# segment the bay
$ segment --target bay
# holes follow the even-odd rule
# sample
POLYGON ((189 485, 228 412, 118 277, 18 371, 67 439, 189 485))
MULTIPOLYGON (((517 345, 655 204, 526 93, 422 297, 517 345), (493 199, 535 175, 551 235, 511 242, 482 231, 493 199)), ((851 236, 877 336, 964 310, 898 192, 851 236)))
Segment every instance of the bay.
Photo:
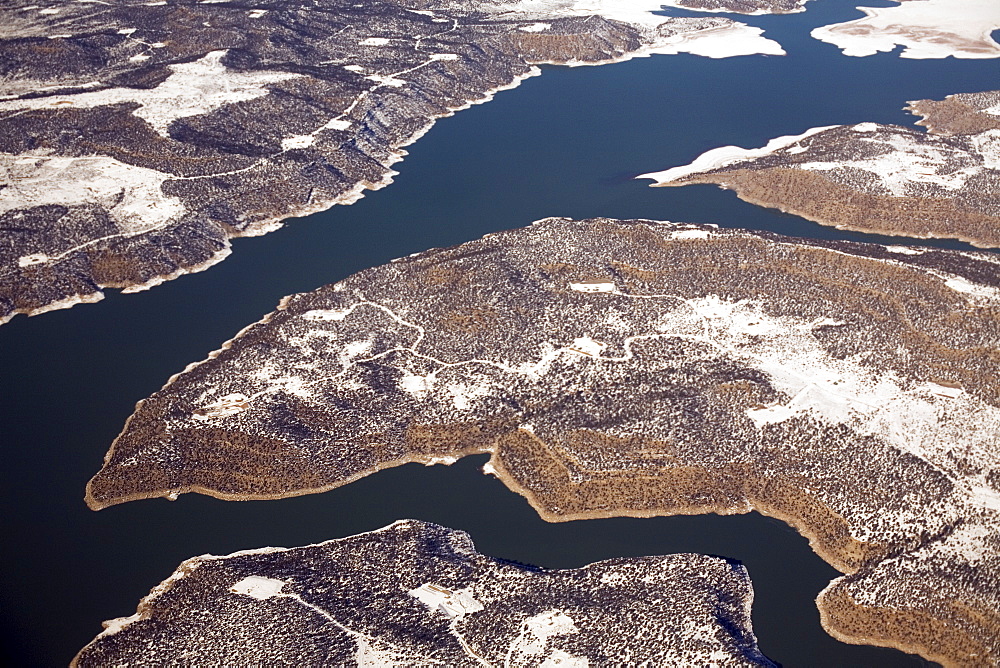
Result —
MULTIPOLYGON (((764 28, 790 55, 712 60, 691 56, 661 56, 601 67, 545 68, 542 76, 439 123, 413 147, 393 185, 356 203, 298 220, 263 238, 236 240, 233 255, 218 266, 135 295, 110 294, 104 302, 30 318, 18 317, 0 329, 0 439, 4 445, 0 481, 3 545, 0 555, 0 617, 9 634, 2 647, 6 666, 63 665, 100 630, 100 620, 132 614, 139 599, 187 557, 271 545, 296 546, 374 529, 404 517, 422 519, 469 531, 482 553, 559 569, 617 556, 693 551, 739 559, 747 565, 755 587, 754 626, 764 653, 788 666, 907 666, 925 663, 897 651, 841 644, 822 632, 812 599, 836 573, 809 550, 807 542, 784 524, 758 515, 592 520, 547 525, 521 499, 478 471, 485 458, 469 458, 449 467, 404 466, 328 493, 270 502, 231 503, 191 494, 173 503, 160 500, 136 502, 93 513, 82 502, 84 486, 137 401, 155 391, 172 375, 272 309, 283 295, 309 290, 396 257, 470 240, 492 231, 521 226, 544 216, 650 218, 755 228, 808 237, 880 240, 828 228, 744 203, 714 186, 652 189, 633 175, 686 163, 702 152, 727 143, 756 148, 777 135, 797 134, 812 126, 868 121, 909 124, 915 119, 901 110, 907 100, 998 88, 1000 69, 996 61, 909 61, 888 53, 858 60, 808 37, 809 28, 861 15, 844 0, 816 0, 803 15, 737 18, 764 28)), ((965 247, 943 240, 928 245, 965 247)))

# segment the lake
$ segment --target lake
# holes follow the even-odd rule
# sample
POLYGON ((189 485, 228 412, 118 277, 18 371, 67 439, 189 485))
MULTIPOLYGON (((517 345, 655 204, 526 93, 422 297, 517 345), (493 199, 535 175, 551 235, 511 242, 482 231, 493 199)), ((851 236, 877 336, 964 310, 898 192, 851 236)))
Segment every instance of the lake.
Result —
MULTIPOLYGON (((631 176, 686 163, 707 149, 726 144, 757 148, 774 136, 799 133, 812 126, 868 121, 910 124, 915 119, 901 110, 908 100, 998 88, 997 61, 909 61, 888 53, 863 59, 843 57, 836 48, 807 37, 811 27, 860 16, 848 1, 816 0, 803 15, 741 18, 782 43, 789 56, 712 60, 690 56, 659 56, 603 67, 549 68, 519 88, 442 121, 412 147, 394 184, 353 204, 294 221, 273 235, 234 242, 234 254, 220 265, 136 295, 109 294, 106 301, 28 319, 20 316, 0 328, 0 409, 4 458, 0 481, 4 535, 1 616, 10 633, 1 650, 8 666, 63 665, 100 630, 101 620, 134 613, 137 601, 188 557, 271 545, 298 546, 378 528, 399 518, 417 518, 468 531, 482 553, 550 567, 573 567, 616 556, 695 551, 735 558, 745 562, 755 585, 754 626, 764 653, 787 666, 920 665, 925 662, 895 651, 841 644, 821 631, 813 598, 836 573, 809 550, 805 540, 784 524, 758 515, 593 520, 547 525, 519 497, 477 471, 486 458, 469 458, 449 467, 402 466, 324 494, 268 502, 225 502, 192 494, 172 503, 161 500, 135 502, 93 513, 83 504, 84 487, 137 401, 155 391, 171 376, 274 308, 281 296, 312 289, 399 256, 474 239, 488 232, 521 226, 544 216, 650 218, 772 230, 792 235, 859 240, 878 238, 838 231, 738 201, 733 194, 710 186, 653 189, 631 176)), ((926 242, 930 245, 965 247, 956 242, 926 242)))

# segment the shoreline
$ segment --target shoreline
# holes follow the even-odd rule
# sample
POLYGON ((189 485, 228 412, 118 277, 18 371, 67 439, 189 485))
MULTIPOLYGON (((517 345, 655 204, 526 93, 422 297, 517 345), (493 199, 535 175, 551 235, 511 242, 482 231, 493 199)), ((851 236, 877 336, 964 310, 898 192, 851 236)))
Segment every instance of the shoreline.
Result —
MULTIPOLYGON (((963 664, 949 660, 948 655, 935 653, 931 647, 906 642, 881 635, 864 636, 847 633, 831 621, 830 604, 824 604, 824 596, 835 589, 844 577, 860 573, 864 566, 852 568, 842 556, 823 542, 821 532, 813 530, 807 522, 795 514, 782 511, 762 499, 747 495, 745 508, 734 509, 721 507, 692 506, 665 510, 645 510, 635 509, 599 510, 562 514, 549 510, 534 492, 520 484, 506 469, 497 456, 495 448, 474 447, 446 454, 408 456, 386 462, 331 484, 274 494, 230 494, 198 486, 130 495, 100 504, 90 497, 88 484, 87 505, 95 511, 131 501, 169 497, 182 493, 195 493, 226 501, 277 500, 327 492, 390 468, 416 463, 428 466, 442 464, 448 466, 465 457, 488 454, 491 459, 482 467, 481 474, 494 476, 511 492, 523 497, 544 522, 559 523, 597 519, 637 518, 710 515, 741 515, 753 512, 780 521, 805 538, 814 554, 844 575, 830 581, 814 598, 823 630, 838 641, 855 645, 882 647, 920 656, 927 660, 941 663, 947 668, 963 664)), ((286 548, 262 547, 238 551, 230 555, 202 555, 190 558, 179 565, 174 575, 181 572, 186 565, 211 558, 260 553, 286 548)), ((121 620, 138 621, 149 602, 161 593, 160 588, 172 580, 173 575, 142 599, 135 615, 107 621, 114 622, 121 620)), ((865 617, 891 617, 896 611, 871 608, 854 603, 852 607, 863 613, 865 617)), ((100 636, 109 635, 107 626, 100 636)))
MULTIPOLYGON (((0 316, 0 326, 20 314, 32 316, 102 299, 104 289, 118 289, 124 294, 140 292, 181 276, 202 271, 224 260, 232 251, 231 241, 237 238, 261 236, 279 229, 290 219, 304 217, 328 210, 337 205, 355 203, 370 191, 377 191, 391 184, 398 173, 391 168, 407 156, 406 148, 424 136, 439 119, 493 100, 496 93, 517 88, 524 80, 541 74, 540 64, 564 67, 610 65, 648 56, 687 53, 712 58, 724 58, 743 55, 785 55, 778 42, 763 37, 763 30, 731 19, 711 18, 716 21, 729 21, 724 25, 684 31, 685 20, 647 14, 659 23, 631 23, 604 15, 598 9, 592 13, 616 25, 622 33, 632 32, 641 45, 620 55, 594 60, 554 57, 533 57, 515 50, 511 55, 525 69, 507 82, 486 89, 482 95, 428 116, 423 124, 398 142, 390 142, 379 149, 387 154, 383 160, 364 154, 384 171, 377 181, 359 179, 351 187, 329 198, 316 201, 311 193, 308 201, 280 214, 265 215, 249 222, 245 229, 236 229, 226 223, 202 222, 202 226, 211 225, 220 237, 221 247, 199 262, 185 266, 182 258, 175 269, 138 281, 100 279, 88 261, 85 276, 96 287, 91 292, 66 295, 42 305, 19 306, 15 295, 11 297, 12 310, 0 316), (657 35, 654 28, 672 23, 679 22, 680 32, 669 37, 657 35), (736 48, 724 46, 734 38, 739 38, 736 48)), ((168 233, 177 227, 184 215, 199 212, 185 209, 179 217, 174 217, 161 226, 136 232, 115 235, 116 239, 143 241, 151 235, 168 233)), ((347 116, 374 91, 389 84, 381 83, 374 88, 361 92, 348 107, 314 131, 312 137, 327 128, 330 123, 347 116)), ((44 265, 59 278, 60 267, 64 262, 90 258, 91 251, 69 250, 70 255, 44 265)), ((513 44, 539 38, 540 33, 514 32, 508 37, 513 44)), ((263 157, 241 171, 249 172, 266 165, 274 158, 291 149, 284 149, 279 153, 263 157)), ((188 179, 163 172, 163 183, 188 179)), ((137 262, 134 257, 117 255, 112 257, 126 263, 137 262)), ((59 283, 51 280, 40 285, 44 290, 59 283)), ((21 268, 10 273, 23 278, 21 268)), ((576 33, 559 37, 580 38, 576 33)), ((86 242, 86 246, 102 240, 96 239, 86 242)), ((226 173, 197 177, 212 178, 226 173)), ((109 251, 106 246, 94 251, 109 251)), ((620 48, 619 44, 612 44, 613 50, 620 48)), ((556 19, 569 18, 555 14, 556 19)))
MULTIPOLYGON (((712 173, 679 181, 654 183, 648 187, 682 187, 690 185, 714 185, 721 189, 731 191, 742 201, 765 208, 800 217, 806 220, 834 229, 896 238, 902 240, 952 240, 969 244, 975 248, 990 251, 1000 248, 1000 237, 993 241, 957 234, 943 234, 912 232, 904 232, 886 227, 872 226, 867 227, 844 223, 836 223, 789 204, 789 197, 770 199, 759 198, 747 193, 744 188, 712 178, 712 173)), ((784 171, 800 174, 802 170, 788 169, 784 171)), ((742 172, 726 172, 727 176, 735 174, 743 176, 742 172)), ((744 170, 752 179, 753 170, 744 170)))

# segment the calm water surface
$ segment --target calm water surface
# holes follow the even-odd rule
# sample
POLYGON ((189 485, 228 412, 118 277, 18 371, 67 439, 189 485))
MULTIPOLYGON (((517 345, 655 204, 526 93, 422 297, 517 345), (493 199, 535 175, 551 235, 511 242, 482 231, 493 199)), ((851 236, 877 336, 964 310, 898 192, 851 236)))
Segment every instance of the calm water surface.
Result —
POLYGON ((1000 69, 996 61, 906 61, 889 54, 856 60, 808 37, 808 28, 860 15, 842 0, 817 0, 804 15, 741 19, 767 29, 789 51, 788 57, 747 57, 716 61, 690 56, 654 57, 606 67, 554 68, 489 102, 442 121, 412 148, 394 185, 355 204, 294 221, 276 234, 236 242, 233 256, 219 266, 136 295, 109 295, 106 301, 29 319, 20 317, 0 328, 0 430, 4 448, 0 482, 3 547, 0 551, 0 614, 8 633, 1 649, 9 665, 63 665, 100 630, 101 620, 133 613, 138 600, 187 557, 271 545, 301 545, 374 529, 400 518, 418 518, 469 531, 481 552, 549 567, 574 567, 608 557, 693 551, 738 558, 748 566, 755 587, 754 624, 763 652, 788 666, 910 666, 923 661, 891 650, 844 645, 822 633, 812 598, 837 573, 815 556, 793 529, 760 515, 622 519, 546 524, 518 497, 478 471, 485 458, 469 458, 449 468, 407 465, 328 493, 272 502, 229 503, 190 494, 175 502, 139 501, 93 514, 82 501, 84 487, 137 401, 159 388, 171 374, 205 355, 291 292, 306 291, 402 255, 461 242, 550 215, 641 217, 764 229, 809 237, 867 239, 745 204, 713 186, 651 189, 631 176, 688 162, 704 150, 727 143, 756 148, 776 135, 797 134, 812 126, 870 121, 910 124, 914 119, 900 109, 909 100, 999 87, 1000 69))

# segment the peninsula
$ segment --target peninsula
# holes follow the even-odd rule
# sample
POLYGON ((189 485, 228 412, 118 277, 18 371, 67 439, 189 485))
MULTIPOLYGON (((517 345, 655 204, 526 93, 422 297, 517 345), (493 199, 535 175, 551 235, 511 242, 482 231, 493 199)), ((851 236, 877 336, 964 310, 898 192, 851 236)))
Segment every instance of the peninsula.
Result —
POLYGON ((910 103, 908 109, 923 116, 927 132, 914 128, 865 122, 856 124, 812 128, 801 135, 777 137, 759 150, 728 146, 707 151, 687 165, 638 176, 654 180, 656 186, 677 186, 710 182, 735 191, 740 198, 752 203, 772 207, 841 229, 914 238, 956 238, 981 247, 1000 247, 1000 91, 953 95, 943 101, 923 100, 910 103))
POLYGON ((82 2, 54 0, 9 0, 0 13, 0 233, 0 323, 19 313, 33 314, 100 299, 107 286, 133 292, 217 263, 230 252, 230 238, 266 234, 285 220, 354 201, 366 190, 386 186, 395 174, 391 167, 435 121, 540 73, 537 64, 591 65, 653 54, 690 53, 711 57, 784 52, 757 29, 722 17, 672 18, 651 14, 662 6, 655 0, 379 0, 357 4, 351 0, 231 2, 185 0, 82 2))
POLYGON ((947 58, 1000 58, 1000 45, 991 36, 992 32, 1000 28, 1000 4, 993 0, 893 0, 896 4, 886 7, 858 6, 866 17, 846 22, 816 28, 810 33, 814 38, 836 45, 846 56, 865 57, 903 47, 900 57, 916 59, 947 58))
POLYGON ((693 554, 613 559, 570 570, 548 570, 479 555, 467 534, 427 523, 406 519, 374 532, 294 549, 264 548, 219 557, 207 555, 187 560, 141 602, 135 615, 106 622, 104 631, 78 654, 72 665, 80 668, 116 665, 278 665, 511 667, 560 666, 571 668, 616 664, 676 666, 776 666, 758 650, 749 618, 753 592, 744 566, 720 558, 693 554))
POLYGON ((417 254, 282 301, 278 308, 140 403, 88 488, 87 501, 95 509, 131 500, 195 491, 226 499, 265 499, 320 492, 405 462, 448 463, 471 453, 491 453, 486 470, 526 498, 546 520, 758 511, 785 520, 809 538, 814 551, 843 573, 818 598, 825 629, 845 641, 896 647, 953 665, 1000 661, 1000 444, 1000 368, 1000 260, 989 254, 782 237, 775 234, 646 221, 552 219, 461 245, 417 254))

